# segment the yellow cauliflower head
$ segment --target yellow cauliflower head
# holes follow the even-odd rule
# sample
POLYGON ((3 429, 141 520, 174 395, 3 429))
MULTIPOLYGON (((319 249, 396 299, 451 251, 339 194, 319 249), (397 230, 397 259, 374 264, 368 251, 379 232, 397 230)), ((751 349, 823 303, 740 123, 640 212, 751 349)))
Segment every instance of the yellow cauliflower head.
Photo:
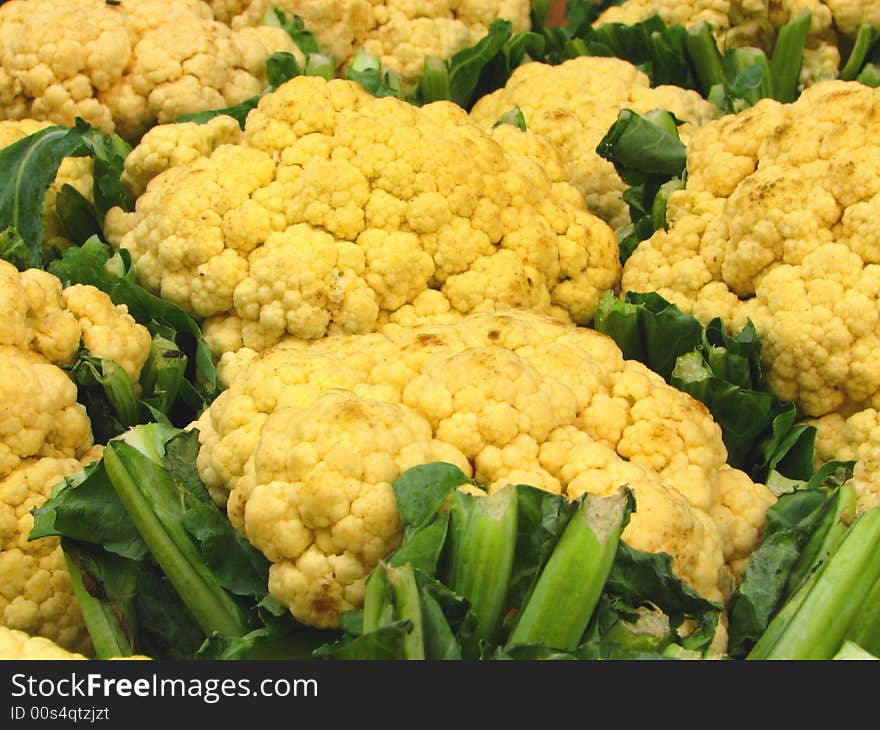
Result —
POLYGON ((671 195, 668 208, 669 230, 660 230, 638 247, 623 269, 622 290, 655 291, 705 322, 718 315, 733 329, 739 329, 750 317, 763 341, 763 357, 769 384, 779 397, 796 402, 804 414, 818 417, 835 411, 847 415, 865 407, 880 407, 880 371, 873 365, 880 352, 880 234, 876 222, 880 207, 880 91, 854 82, 828 81, 810 87, 797 102, 786 106, 767 99, 740 114, 727 116, 695 131, 688 148, 688 180, 686 188, 671 195))
POLYGON ((288 35, 280 28, 248 29, 238 32, 214 20, 208 7, 199 0, 148 0, 110 4, 100 0, 11 0, 0 6, 0 117, 8 119, 33 118, 71 126, 76 117, 133 141, 154 124, 169 122, 183 114, 228 106, 261 92, 266 85, 265 61, 272 52, 283 50, 302 56, 288 35))
POLYGON ((692 129, 720 115, 720 110, 694 91, 668 86, 651 87, 647 76, 630 63, 616 58, 583 56, 566 61, 556 66, 535 62, 524 64, 516 69, 504 87, 479 99, 471 111, 472 119, 488 128, 506 112, 518 106, 522 111, 528 131, 548 138, 561 153, 567 180, 581 193, 590 211, 616 229, 630 223, 628 207, 621 197, 627 186, 616 173, 613 164, 596 154, 596 146, 614 122, 621 109, 628 108, 643 114, 655 109, 667 109, 685 123, 678 131, 686 142, 692 129))
POLYGON ((353 333, 371 332, 401 309, 430 298, 427 309, 443 308, 428 292, 436 292, 456 314, 512 307, 533 308, 581 323, 590 322, 601 294, 616 285, 620 269, 616 239, 610 227, 593 215, 533 157, 507 151, 453 103, 441 102, 419 108, 393 98, 375 99, 354 82, 299 76, 264 97, 248 118, 242 142, 217 146, 211 154, 171 168, 151 179, 133 214, 111 209, 104 228, 113 245, 130 250, 140 283, 200 318, 217 355, 245 346, 260 352, 288 336, 313 340, 334 332, 353 333))
POLYGON ((277 7, 290 16, 299 16, 307 29, 313 33, 321 51, 333 57, 339 70, 343 72, 359 50, 363 49, 380 59, 384 66, 399 73, 406 84, 414 83, 422 73, 425 58, 432 55, 446 60, 456 52, 475 43, 483 37, 492 21, 499 18, 510 20, 515 32, 528 30, 530 26, 530 4, 528 0, 432 0, 425 2, 414 0, 209 0, 215 16, 235 28, 259 25, 267 12, 277 7))
POLYGON ((704 596, 721 601, 730 595, 747 558, 760 541, 766 509, 775 501, 769 490, 728 465, 721 434, 705 407, 635 361, 626 361, 611 338, 534 311, 474 313, 452 323, 386 324, 380 331, 363 335, 333 336, 312 342, 290 340, 238 363, 228 387, 198 421, 201 445, 197 467, 216 501, 226 505, 232 524, 271 560, 270 591, 302 622, 333 626, 342 611, 361 603, 365 576, 400 541, 400 526, 390 485, 405 467, 429 461, 452 462, 493 491, 509 483, 527 483, 574 498, 587 491, 605 495, 628 483, 635 493, 638 508, 623 536, 634 548, 671 553, 677 573, 704 596))
POLYGON ((859 508, 869 509, 880 505, 880 411, 875 408, 867 408, 846 417, 838 413, 833 413, 808 421, 817 428, 817 434, 814 453, 817 467, 824 462, 832 460, 856 460, 851 484, 855 487, 859 508))

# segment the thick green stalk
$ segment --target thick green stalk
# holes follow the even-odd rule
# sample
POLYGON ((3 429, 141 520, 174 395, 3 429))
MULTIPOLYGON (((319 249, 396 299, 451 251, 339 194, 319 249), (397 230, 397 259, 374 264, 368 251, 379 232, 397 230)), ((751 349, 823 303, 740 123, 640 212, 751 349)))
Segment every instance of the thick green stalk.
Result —
POLYGON ((792 102, 797 98, 800 73, 802 67, 804 48, 811 22, 811 12, 806 9, 799 13, 779 30, 770 60, 770 65, 773 94, 773 98, 784 103, 792 102))
POLYGON ((412 628, 404 638, 404 655, 407 660, 425 660, 424 634, 419 591, 412 565, 408 563, 398 568, 386 568, 390 585, 392 586, 396 605, 396 616, 398 620, 409 620, 412 624, 412 628))
POLYGON ((420 102, 425 104, 440 100, 448 100, 451 94, 449 69, 445 61, 437 56, 428 56, 425 60, 423 71, 418 83, 418 97, 420 102))
POLYGON ((847 81, 856 80, 864 65, 868 55, 880 37, 880 31, 872 26, 864 24, 860 28, 851 52, 845 64, 839 74, 839 79, 847 81))
POLYGON ((839 649, 852 623, 880 576, 880 508, 874 508, 863 513, 856 519, 836 548, 774 618, 767 630, 746 658, 794 660, 803 659, 830 660, 839 649))
POLYGON ((478 497, 458 492, 453 493, 450 514, 448 573, 447 582, 450 588, 469 602, 478 623, 475 640, 493 638, 500 624, 513 564, 516 544, 518 508, 516 489, 512 484, 487 497, 478 497))
POLYGON ((131 640, 125 634, 118 617, 111 607, 88 591, 84 583, 79 563, 74 559, 66 548, 63 552, 74 595, 76 599, 94 649, 97 659, 108 659, 116 657, 130 656, 132 652, 131 640))
POLYGON ((304 71, 305 75, 314 76, 319 76, 329 80, 335 78, 335 65, 331 57, 322 53, 310 53, 307 57, 304 71))
POLYGON ((386 600, 386 591, 388 587, 388 581, 384 563, 380 563, 370 574, 366 582, 365 592, 363 622, 363 634, 371 633, 392 622, 392 607, 386 600))
POLYGON ((880 655, 880 579, 875 583, 865 600, 861 609, 851 623, 845 638, 871 654, 880 655))
MULTIPOLYGON (((206 567, 193 560, 195 549, 188 550, 180 544, 181 536, 176 541, 157 515, 153 507, 118 455, 117 450, 128 445, 111 442, 105 450, 103 460, 109 478, 119 498, 151 553, 180 597, 191 611, 196 621, 207 635, 217 632, 229 636, 239 636, 247 633, 247 625, 241 611, 219 584, 206 576, 210 574, 206 567)), ((178 532, 185 533, 181 525, 178 532)))
POLYGON ((383 562, 372 571, 366 585, 363 621, 363 635, 375 632, 404 620, 410 622, 411 628, 403 639, 403 658, 415 660, 425 659, 425 646, 420 594, 412 565, 407 563, 399 567, 392 567, 383 562))
POLYGON ((520 644, 536 644, 556 649, 570 651, 576 649, 588 624, 605 584, 615 556, 621 533, 627 521, 630 498, 626 493, 608 497, 587 496, 569 522, 541 573, 534 590, 528 599, 507 643, 508 647, 520 644))
POLYGON ((708 96, 712 88, 724 84, 725 79, 721 55, 709 25, 703 22, 688 32, 685 37, 685 47, 689 60, 701 86, 704 97, 708 96))

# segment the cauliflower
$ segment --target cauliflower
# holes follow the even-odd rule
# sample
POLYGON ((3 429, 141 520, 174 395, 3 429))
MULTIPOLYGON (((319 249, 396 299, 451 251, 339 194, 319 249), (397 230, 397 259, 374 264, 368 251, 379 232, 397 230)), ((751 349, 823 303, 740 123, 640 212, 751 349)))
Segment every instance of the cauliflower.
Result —
MULTIPOLYGON (((72 651, 68 651, 52 641, 44 637, 29 635, 23 631, 0 626, 0 660, 87 660, 91 657, 72 651)), ((135 655, 127 657, 115 657, 111 660, 147 660, 151 658, 143 655, 135 655)))
POLYGON ((815 448, 816 465, 835 459, 856 461, 852 482, 857 494, 858 502, 862 509, 870 509, 880 505, 880 412, 875 408, 867 408, 846 417, 838 413, 833 413, 808 421, 817 428, 815 448))
POLYGON ((39 636, 32 636, 22 631, 0 626, 0 659, 9 660, 86 660, 88 656, 72 651, 68 651, 49 639, 39 636))
POLYGON ((277 7, 289 15, 302 18, 307 29, 312 32, 322 52, 332 55, 341 73, 362 48, 379 59, 384 67, 399 72, 405 84, 413 84, 422 73, 425 58, 432 55, 446 60, 459 50, 473 45, 485 35, 491 22, 498 18, 510 19, 515 33, 530 29, 530 0, 433 0, 427 3, 405 0, 208 0, 215 17, 237 28, 259 25, 267 12, 277 7))
POLYGON ((669 552, 679 575, 706 598, 727 599, 761 536, 767 508, 776 501, 769 490, 728 465, 720 430, 704 406, 635 361, 626 361, 611 338, 536 311, 475 312, 452 323, 386 324, 378 332, 308 341, 288 340, 265 352, 225 354, 220 367, 234 363, 230 385, 199 418, 198 471, 217 502, 225 505, 232 524, 271 560, 269 590, 302 623, 336 627, 343 611, 362 605, 365 575, 402 539, 391 482, 408 466, 431 461, 452 462, 493 492, 508 483, 526 483, 574 498, 586 492, 609 495, 626 483, 634 490, 638 508, 622 538, 637 549, 669 552))
MULTIPOLYGON (((855 417, 860 410, 880 408, 880 371, 873 365, 880 351, 880 239, 876 222, 880 206, 880 126, 876 114, 880 91, 854 82, 830 81, 814 85, 790 106, 766 99, 740 114, 727 116, 696 131, 688 146, 688 186, 670 196, 667 210, 669 230, 660 230, 638 247, 623 269, 622 289, 634 291, 654 291, 705 322, 718 315, 735 331, 751 318, 763 343, 763 358, 769 385, 780 398, 796 402, 802 413, 815 418, 839 413, 822 424, 855 417)), ((838 439, 820 435, 820 457, 838 459, 830 445, 838 439)), ((842 442, 853 444, 840 453, 860 452, 868 446, 845 435, 842 442)), ((868 461, 859 468, 873 473, 873 482, 880 482, 880 475, 868 461)), ((863 433, 861 425, 846 430, 863 433)))
MULTIPOLYGON (((834 3, 820 0, 627 0, 620 5, 607 8, 595 22, 595 26, 611 22, 633 24, 659 14, 667 24, 679 24, 690 27, 703 23, 709 23, 722 51, 730 47, 757 46, 769 54, 775 41, 777 31, 805 8, 811 12, 811 25, 806 45, 800 79, 803 86, 836 77, 841 61, 837 35, 829 6, 834 3)), ((838 4, 845 4, 846 0, 837 0, 838 4)))
POLYGON ((630 63, 616 58, 583 56, 568 60, 557 66, 534 62, 524 64, 515 70, 505 87, 487 95, 478 101, 471 111, 472 119, 488 128, 510 109, 519 107, 525 119, 527 129, 550 139, 559 150, 564 161, 567 178, 582 194, 589 209, 616 229, 630 222, 628 207, 621 197, 627 187, 617 174, 612 163, 596 154, 596 146, 614 122, 621 108, 629 108, 641 114, 658 108, 668 110, 685 123, 678 131, 686 143, 692 128, 720 116, 720 110, 695 92, 672 86, 651 87, 647 76, 630 63))
MULTIPOLYGON (((63 160, 59 168, 54 181, 47 190, 43 205, 43 244, 63 249, 71 244, 65 236, 64 227, 56 209, 57 194, 63 185, 69 184, 90 201, 93 201, 93 161, 91 157, 70 157, 63 160)), ((52 126, 50 122, 27 119, 0 121, 0 149, 8 146, 47 127, 52 126)))
POLYGON ((124 306, 114 306, 107 295, 93 287, 79 285, 63 289, 59 280, 46 272, 33 269, 21 273, 8 263, 0 261, 0 625, 47 637, 68 649, 87 652, 90 644, 73 594, 58 539, 48 538, 27 542, 33 522, 30 510, 43 504, 54 484, 99 456, 100 448, 94 446, 91 426, 84 406, 77 402, 77 386, 60 366, 71 361, 83 343, 94 356, 116 360, 135 379, 150 352, 150 333, 132 319, 124 306))
MULTIPOLYGON (((576 193, 559 179, 560 161, 548 170, 536 157, 507 151, 454 104, 444 101, 418 108, 394 98, 375 99, 354 82, 302 76, 265 95, 249 116, 241 143, 218 145, 210 154, 170 168, 152 178, 132 213, 110 209, 104 231, 114 247, 130 250, 139 282, 204 321, 204 335, 217 356, 243 347, 262 351, 288 336, 315 340, 329 333, 367 333, 393 318, 446 310, 448 316, 499 308, 528 307, 583 324, 591 320, 601 293, 616 286, 620 270, 616 237, 605 223, 588 212, 576 193)), ((144 156, 135 147, 126 175, 137 179, 144 156)))
POLYGON ((288 35, 280 28, 245 29, 236 32, 213 19, 209 8, 198 0, 145 0, 112 4, 99 0, 11 0, 0 6, 0 119, 43 119, 57 124, 72 125, 76 117, 133 141, 156 123, 171 122, 182 114, 229 106, 261 92, 266 85, 265 62, 273 51, 288 51, 304 58, 288 35))
POLYGON ((824 0, 824 4, 830 9, 836 26, 840 32, 852 38, 856 36, 861 25, 868 24, 880 29, 880 6, 875 2, 864 2, 860 0, 824 0))

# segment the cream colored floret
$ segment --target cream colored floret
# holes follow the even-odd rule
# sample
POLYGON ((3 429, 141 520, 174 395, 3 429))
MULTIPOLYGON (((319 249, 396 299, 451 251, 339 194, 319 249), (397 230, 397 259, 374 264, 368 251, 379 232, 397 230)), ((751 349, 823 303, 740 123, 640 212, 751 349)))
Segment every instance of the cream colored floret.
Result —
POLYGON ((269 590, 303 623, 333 626, 343 610, 361 605, 364 576, 399 542, 400 529, 390 484, 406 466, 437 460, 455 463, 493 491, 508 483, 527 483, 574 498, 587 491, 604 495, 627 483, 634 491, 638 507, 623 538, 638 549, 669 552, 679 575, 703 595, 716 600, 727 599, 762 532, 766 509, 775 501, 768 489, 728 466, 721 433, 704 406, 672 387, 639 363, 625 360, 611 338, 541 313, 517 311, 469 314, 453 323, 387 323, 380 331, 364 335, 332 336, 312 342, 289 338, 268 351, 224 355, 219 366, 230 376, 229 386, 198 421, 201 446, 197 467, 218 504, 226 504, 232 524, 273 562, 269 590))

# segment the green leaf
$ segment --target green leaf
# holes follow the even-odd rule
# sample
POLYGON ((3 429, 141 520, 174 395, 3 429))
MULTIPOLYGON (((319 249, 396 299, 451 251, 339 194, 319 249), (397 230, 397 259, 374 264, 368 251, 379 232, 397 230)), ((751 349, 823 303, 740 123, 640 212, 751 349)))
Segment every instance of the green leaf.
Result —
POLYGON ((132 382, 125 370, 112 360, 92 357, 83 347, 70 369, 71 375, 79 387, 81 396, 84 388, 92 391, 84 398, 96 436, 103 442, 139 422, 138 403, 132 382), (108 409, 102 404, 102 394, 112 411, 111 422, 106 425, 100 419, 108 417, 108 409))
POLYGON ((41 506, 32 510, 34 521, 28 540, 49 536, 60 536, 84 543, 101 546, 108 551, 125 558, 140 560, 147 554, 147 547, 116 496, 105 470, 103 463, 99 461, 64 479, 56 485, 50 498, 41 506))
POLYGON ((492 126, 493 129, 503 124, 509 124, 516 127, 522 131, 527 131, 526 122, 523 114, 519 106, 516 106, 507 112, 503 113, 499 119, 492 126))
POLYGON ((267 79, 270 85, 275 88, 295 77, 301 75, 303 71, 293 54, 288 52, 275 52, 268 58, 266 63, 267 79))
POLYGON ((407 532, 426 526, 445 502, 449 494, 458 487, 465 484, 474 484, 473 480, 468 477, 455 465, 443 462, 433 462, 409 468, 394 481, 393 486, 401 519, 407 532))
POLYGON ((256 108, 262 95, 256 95, 246 99, 239 103, 228 107, 217 109, 190 113, 182 115, 175 119, 175 123, 192 122, 198 124, 203 124, 218 116, 225 115, 234 118, 238 123, 241 129, 244 129, 247 117, 251 110, 256 108))
POLYGON ((66 183, 61 186, 56 197, 55 205, 56 211, 62 223, 66 237, 76 245, 80 245, 93 236, 102 236, 103 232, 94 204, 71 185, 66 183))
POLYGON ((666 553, 650 553, 635 549, 621 541, 606 584, 606 592, 633 607, 648 604, 658 607, 667 617, 672 628, 677 629, 687 619, 693 620, 697 627, 684 643, 690 648, 703 650, 708 647, 713 640, 722 606, 703 597, 678 578, 672 567, 672 557, 666 553))
POLYGON ((596 151, 600 156, 613 162, 618 173, 625 182, 643 182, 646 176, 677 177, 683 173, 686 163, 686 148, 679 138, 674 126, 670 127, 668 121, 674 118, 667 112, 652 116, 647 115, 641 116, 629 109, 622 109, 614 123, 597 146, 596 151))
POLYGON ((166 337, 168 332, 174 333, 176 344, 183 353, 191 352, 195 371, 190 379, 195 380, 196 373, 205 384, 204 402, 208 403, 215 396, 216 373, 209 347, 203 339, 199 325, 179 307, 147 291, 135 281, 130 255, 123 249, 112 258, 109 248, 96 237, 91 237, 82 247, 72 247, 65 250, 62 259, 53 263, 52 272, 66 284, 91 284, 109 295, 114 304, 125 304, 134 319, 155 332, 159 327, 166 337))
POLYGON ((125 161, 132 147, 116 134, 100 134, 90 130, 84 134, 83 140, 93 159, 93 191, 96 219, 102 224, 107 212, 115 206, 127 211, 132 210, 133 202, 121 181, 125 161))
POLYGON ((401 545, 387 560, 389 565, 396 567, 409 563, 416 569, 430 575, 435 574, 445 543, 448 530, 449 516, 448 512, 444 512, 425 525, 411 530, 401 545))
MULTIPOLYGON (((5 232, 12 228, 18 234, 30 253, 29 260, 34 267, 42 267, 44 259, 43 252, 43 227, 42 208, 47 190, 54 180, 63 158, 75 156, 84 156, 89 153, 83 141, 83 129, 58 126, 51 126, 23 138, 0 150, 0 177, 6 181, 0 188, 0 230, 5 232)), ((20 243, 14 247, 20 250, 20 243)))
POLYGON ((492 21, 485 36, 474 45, 456 52, 448 61, 449 75, 449 100, 468 110, 475 100, 474 96, 480 80, 480 75, 487 64, 501 52, 512 33, 512 22, 500 18, 492 21))
POLYGON ((320 647, 314 651, 312 658, 330 660, 399 660, 404 659, 404 645, 407 634, 412 629, 412 625, 406 621, 402 621, 353 638, 348 638, 329 644, 320 647))
POLYGON ((763 633, 779 605, 791 571, 810 537, 833 506, 835 494, 823 489, 805 489, 781 496, 767 512, 767 518, 760 546, 751 555, 740 582, 728 605, 729 629, 728 653, 733 657, 742 658, 763 633))
POLYGON ((302 52, 307 55, 320 52, 320 47, 311 31, 307 30, 303 19, 297 15, 289 15, 282 9, 278 7, 270 7, 263 18, 263 25, 283 28, 302 52))
POLYGON ((38 266, 38 259, 35 259, 34 250, 27 245, 27 244, 14 228, 7 228, 4 230, 0 231, 0 258, 16 267, 20 271, 38 266))

